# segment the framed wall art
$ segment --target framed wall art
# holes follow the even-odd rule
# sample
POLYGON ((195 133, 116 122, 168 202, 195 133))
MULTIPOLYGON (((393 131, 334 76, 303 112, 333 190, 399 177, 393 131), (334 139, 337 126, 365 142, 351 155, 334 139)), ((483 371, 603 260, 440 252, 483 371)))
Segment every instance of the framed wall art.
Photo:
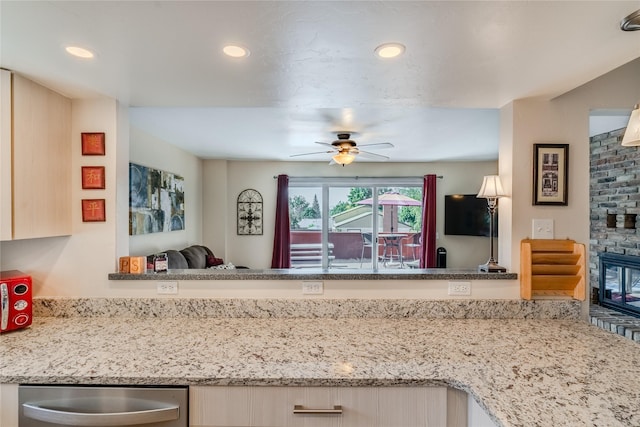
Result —
POLYGON ((129 234, 134 235, 185 230, 185 209, 184 178, 177 174, 136 164, 130 162, 129 167, 129 234))
POLYGON ((105 156, 105 132, 97 133, 81 133, 82 155, 90 155, 105 156))
POLYGON ((237 199, 237 235, 263 235, 263 198, 259 192, 253 189, 246 189, 240 193, 237 199))
POLYGON ((534 144, 533 197, 533 205, 559 205, 566 206, 568 203, 568 168, 569 144, 546 144, 534 144))
POLYGON ((82 222, 102 222, 106 221, 105 212, 105 199, 82 199, 82 222))
POLYGON ((84 166, 81 168, 82 174, 82 189, 105 189, 105 166, 84 166))

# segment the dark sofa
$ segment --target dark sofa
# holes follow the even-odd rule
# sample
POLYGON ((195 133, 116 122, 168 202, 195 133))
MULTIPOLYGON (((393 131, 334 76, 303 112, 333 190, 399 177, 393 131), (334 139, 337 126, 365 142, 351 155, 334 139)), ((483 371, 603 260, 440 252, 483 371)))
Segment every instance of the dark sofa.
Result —
MULTIPOLYGON (((168 258, 168 269, 205 269, 212 266, 219 265, 224 262, 220 259, 215 257, 211 250, 205 246, 199 245, 192 245, 192 246, 179 250, 168 250, 160 252, 162 253, 166 253, 168 258)), ((151 255, 147 256, 148 269, 153 271, 153 261, 156 254, 151 255)))

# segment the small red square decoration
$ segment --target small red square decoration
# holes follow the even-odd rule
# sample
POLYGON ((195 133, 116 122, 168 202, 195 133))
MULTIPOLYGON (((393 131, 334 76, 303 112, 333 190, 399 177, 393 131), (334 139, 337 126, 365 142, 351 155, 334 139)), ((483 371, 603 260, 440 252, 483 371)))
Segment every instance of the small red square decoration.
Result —
POLYGON ((105 214, 105 199, 82 199, 82 218, 83 222, 102 222, 106 221, 105 214))
POLYGON ((105 155, 105 133, 82 133, 82 155, 105 155))
POLYGON ((82 166, 82 189, 105 189, 105 166, 82 166))

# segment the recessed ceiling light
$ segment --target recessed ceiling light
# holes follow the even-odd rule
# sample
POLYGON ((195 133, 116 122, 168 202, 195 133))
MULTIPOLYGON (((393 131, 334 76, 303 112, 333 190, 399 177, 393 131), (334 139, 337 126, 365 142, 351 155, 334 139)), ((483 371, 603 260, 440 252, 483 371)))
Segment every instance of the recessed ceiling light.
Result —
POLYGON ((69 46, 65 47, 65 49, 68 53, 72 55, 80 58, 89 59, 95 57, 94 53, 86 49, 80 47, 74 46, 69 46))
POLYGON ((375 49, 375 53, 382 58, 393 58, 398 56, 405 52, 405 46, 399 43, 386 43, 379 46, 375 49))
POLYGON ((247 48, 237 45, 228 45, 223 48, 223 52, 228 56, 235 58, 240 58, 249 56, 250 52, 247 48))

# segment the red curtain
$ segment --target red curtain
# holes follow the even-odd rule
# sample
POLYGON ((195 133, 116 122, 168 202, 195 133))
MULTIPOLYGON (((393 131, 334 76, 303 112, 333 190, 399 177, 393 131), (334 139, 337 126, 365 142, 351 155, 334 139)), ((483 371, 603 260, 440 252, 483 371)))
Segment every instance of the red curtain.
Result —
POLYGON ((271 268, 281 269, 282 268, 291 268, 290 251, 290 230, 288 200, 288 185, 289 179, 288 175, 279 175, 277 181, 277 191, 276 210, 275 227, 274 242, 271 268))
POLYGON ((436 268, 436 182, 437 178, 435 174, 424 175, 423 185, 422 216, 422 226, 421 230, 422 240, 422 247, 419 268, 436 268))

